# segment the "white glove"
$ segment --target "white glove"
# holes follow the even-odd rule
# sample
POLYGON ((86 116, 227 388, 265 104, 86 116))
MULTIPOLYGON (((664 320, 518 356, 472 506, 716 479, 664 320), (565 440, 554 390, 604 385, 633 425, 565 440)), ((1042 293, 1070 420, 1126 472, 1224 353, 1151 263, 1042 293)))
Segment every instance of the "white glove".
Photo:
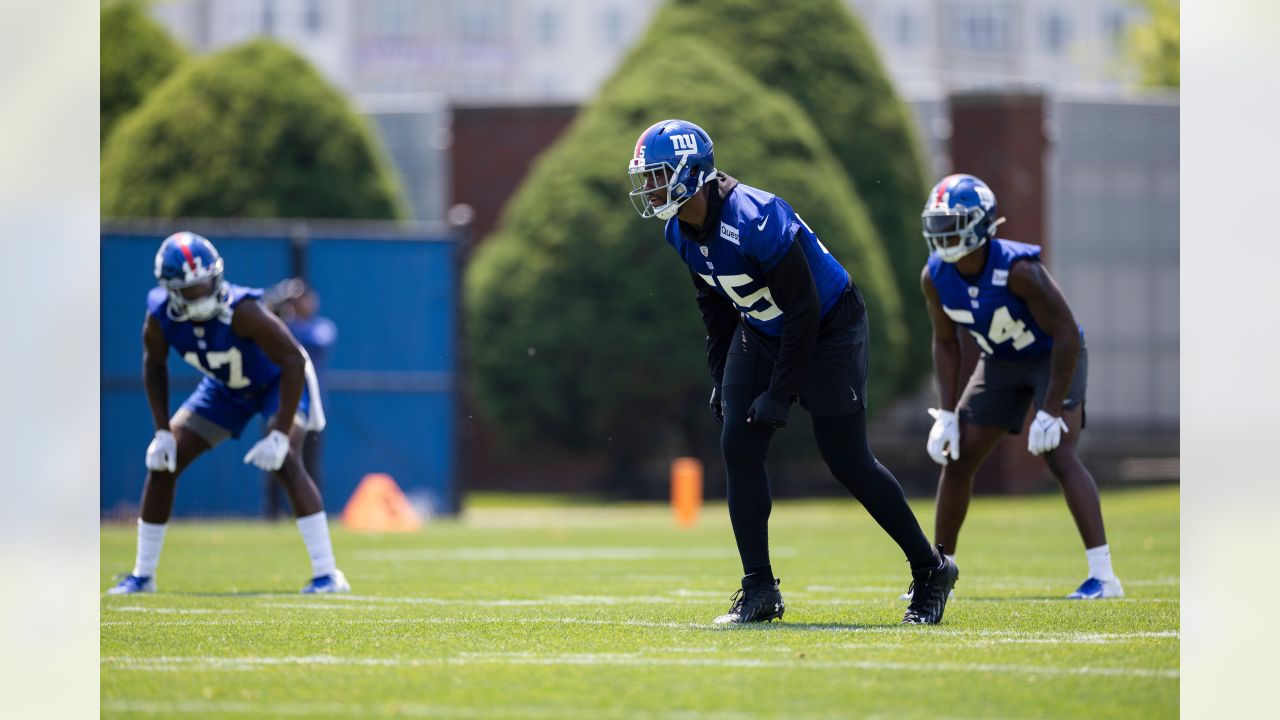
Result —
POLYGON ((156 430, 154 438, 149 445, 146 452, 145 463, 147 469, 154 471, 163 471, 174 472, 176 468, 176 443, 172 432, 168 430, 156 430))
POLYGON ((946 466, 950 460, 958 460, 960 439, 958 418, 956 412, 930 408, 928 412, 936 420, 930 432, 926 447, 928 453, 935 462, 941 465, 946 466))
POLYGON ((1061 417, 1055 417, 1042 410, 1036 414, 1030 425, 1028 441, 1028 450, 1033 455, 1037 455, 1056 449, 1061 441, 1061 433, 1069 432, 1067 425, 1061 417))
POLYGON ((290 448, 288 436, 278 430, 273 430, 265 437, 256 443, 244 457, 244 463, 252 464, 265 471, 276 471, 282 466, 290 448))

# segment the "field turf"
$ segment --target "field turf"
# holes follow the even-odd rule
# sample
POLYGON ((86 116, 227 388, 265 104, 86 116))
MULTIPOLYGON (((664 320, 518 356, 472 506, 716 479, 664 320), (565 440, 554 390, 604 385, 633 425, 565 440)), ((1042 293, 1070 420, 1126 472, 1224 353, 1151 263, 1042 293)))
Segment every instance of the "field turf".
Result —
MULTIPOLYGON (((334 525, 335 552, 354 589, 351 595, 305 597, 295 594, 310 574, 305 552, 292 522, 174 522, 169 530, 155 594, 101 599, 101 700, 103 718, 221 717, 668 718, 743 720, 766 717, 813 718, 1176 717, 1179 711, 1179 537, 1177 488, 1104 493, 1104 510, 1115 566, 1128 594, 1122 601, 1076 602, 1061 599, 1086 576, 1082 548, 1061 497, 976 499, 960 541, 960 582, 940 627, 900 627, 909 570, 896 548, 852 500, 777 502, 771 525, 773 561, 788 607, 783 621, 761 626, 721 629, 709 621, 727 608, 740 574, 725 506, 709 504, 695 530, 675 530, 667 508, 656 505, 596 505, 478 497, 458 520, 437 520, 413 534, 358 535, 334 525)), ((129 525, 105 525, 101 537, 102 590, 132 565, 136 530, 129 525)), ((914 506, 931 533, 932 505, 923 501, 914 506)))

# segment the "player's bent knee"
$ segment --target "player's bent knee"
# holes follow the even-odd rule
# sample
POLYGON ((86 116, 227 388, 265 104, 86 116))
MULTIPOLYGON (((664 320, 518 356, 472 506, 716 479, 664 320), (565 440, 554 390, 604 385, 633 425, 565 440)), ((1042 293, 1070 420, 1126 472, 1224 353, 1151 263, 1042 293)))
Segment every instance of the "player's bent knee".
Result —
POLYGON ((1070 446, 1060 445, 1059 447, 1044 454, 1045 461, 1052 474, 1060 478, 1066 474, 1072 467, 1079 463, 1078 457, 1074 448, 1070 446))

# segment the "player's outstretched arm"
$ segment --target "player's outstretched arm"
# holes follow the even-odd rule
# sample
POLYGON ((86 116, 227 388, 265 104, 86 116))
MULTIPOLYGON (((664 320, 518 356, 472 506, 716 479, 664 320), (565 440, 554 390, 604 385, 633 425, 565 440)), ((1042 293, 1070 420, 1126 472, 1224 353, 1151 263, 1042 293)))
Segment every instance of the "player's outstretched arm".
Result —
POLYGON ((697 292, 696 299, 707 334, 707 356, 708 370, 714 385, 719 387, 722 382, 726 359, 738 321, 738 312, 735 306, 726 298, 717 292, 698 275, 691 272, 691 277, 697 292))
POLYGON ((927 266, 922 272, 921 285, 932 327, 932 350, 936 375, 940 397, 940 409, 954 413, 958 400, 961 353, 955 323, 944 312, 939 296, 933 283, 927 266))
POLYGON ((932 349, 936 376, 940 397, 939 408, 929 411, 935 422, 930 432, 926 446, 927 452, 934 461, 944 466, 960 457, 960 438, 959 421, 956 411, 960 374, 961 354, 954 321, 945 314, 927 266, 922 271, 921 286, 932 325, 932 349))
POLYGON ((1050 363, 1050 378, 1041 410, 1056 418, 1062 417, 1064 403, 1075 369, 1080 343, 1079 329, 1069 306, 1059 287, 1041 261, 1028 260, 1014 264, 1009 273, 1009 290, 1025 302, 1037 324, 1051 334, 1053 341, 1050 363))
POLYGON ((237 305, 232 318, 232 329, 236 334, 251 340, 259 346, 271 361, 280 367, 281 373, 279 384, 279 404, 272 429, 289 437, 305 381, 305 354, 283 322, 253 299, 245 299, 237 305))
POLYGON ((168 401, 169 381, 167 358, 169 346, 158 321, 149 312, 145 318, 142 336, 143 344, 143 367, 144 385, 153 419, 154 426, 157 431, 169 431, 168 401))
POLYGON ((146 451, 145 464, 149 471, 175 472, 177 463, 177 446, 168 421, 168 372, 167 363, 168 343, 158 322, 149 312, 144 320, 143 335, 143 366, 144 384, 155 427, 155 436, 146 451))

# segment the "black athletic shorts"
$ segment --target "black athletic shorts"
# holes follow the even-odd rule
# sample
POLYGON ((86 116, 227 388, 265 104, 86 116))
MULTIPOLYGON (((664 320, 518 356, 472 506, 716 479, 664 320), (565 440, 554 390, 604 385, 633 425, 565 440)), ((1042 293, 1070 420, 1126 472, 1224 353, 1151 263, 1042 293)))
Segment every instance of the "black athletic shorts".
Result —
MULTIPOLYGON (((958 414, 962 422, 977 425, 1003 428, 1016 435, 1020 433, 1025 421, 1029 405, 1033 400, 1037 409, 1042 407, 1050 375, 1050 354, 1042 357, 1018 360, 1000 360, 985 356, 980 359, 959 401, 958 414)), ((1063 409, 1071 409, 1078 405, 1082 408, 1081 428, 1084 426, 1083 408, 1087 386, 1088 364, 1087 348, 1082 344, 1079 351, 1075 370, 1063 409)))
MULTIPOLYGON (((866 408, 866 390, 869 344, 867 317, 860 294, 852 283, 823 320, 798 402, 814 416, 835 416, 849 414, 866 408)), ((729 407, 745 400, 747 407, 760 394, 769 388, 774 366, 780 352, 780 339, 764 335, 741 322, 728 353, 722 383, 726 418, 732 417, 738 408, 729 407)))

